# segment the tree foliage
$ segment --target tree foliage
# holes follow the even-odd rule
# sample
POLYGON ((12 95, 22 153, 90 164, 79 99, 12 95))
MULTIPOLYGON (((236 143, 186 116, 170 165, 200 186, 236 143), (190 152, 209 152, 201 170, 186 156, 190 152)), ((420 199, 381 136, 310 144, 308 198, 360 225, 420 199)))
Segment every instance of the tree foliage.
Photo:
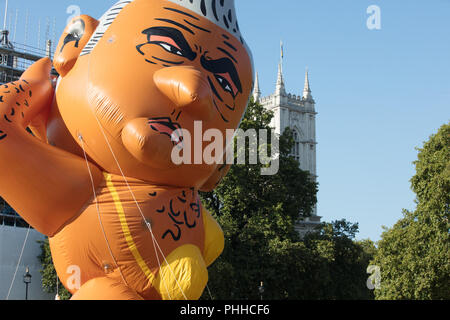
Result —
POLYGON ((450 229, 449 218, 450 192, 450 124, 445 124, 418 151, 418 160, 414 162, 417 172, 411 180, 411 186, 416 195, 416 210, 412 212, 404 210, 404 216, 390 229, 386 229, 379 244, 379 249, 373 264, 379 265, 381 269, 381 289, 376 291, 376 299, 450 299, 450 266, 449 233, 450 229))
POLYGON ((304 242, 319 263, 313 267, 319 271, 318 275, 319 279, 308 284, 314 288, 309 295, 315 299, 342 300, 368 300, 374 298, 373 292, 368 289, 366 285, 368 275, 366 271, 368 266, 376 251, 375 245, 371 240, 355 241, 355 237, 359 231, 359 227, 357 223, 351 223, 344 219, 328 223, 323 223, 316 233, 309 234, 305 237, 304 242))
MULTIPOLYGON (((310 216, 316 203, 317 185, 308 173, 299 169, 299 163, 290 156, 293 145, 293 136, 291 130, 287 130, 280 136, 280 169, 277 175, 269 176, 261 176, 260 169, 264 164, 248 165, 234 165, 214 192, 202 194, 204 204, 218 220, 224 230, 226 241, 225 250, 223 254, 210 270, 210 281, 209 286, 214 299, 260 299, 260 293, 258 288, 262 280, 265 289, 263 295, 264 299, 372 299, 371 293, 366 287, 366 269, 371 257, 353 239, 358 227, 345 221, 319 225, 318 233, 302 241, 295 227, 299 218, 310 216)), ((269 125, 273 115, 258 103, 251 100, 240 129, 270 129, 269 125)), ((203 298, 210 298, 208 291, 203 298)))
POLYGON ((58 293, 62 301, 70 299, 71 295, 64 287, 61 283, 57 276, 54 266, 51 253, 48 238, 44 241, 40 241, 41 254, 38 258, 41 263, 42 270, 40 270, 42 277, 42 282, 43 290, 48 293, 58 293))

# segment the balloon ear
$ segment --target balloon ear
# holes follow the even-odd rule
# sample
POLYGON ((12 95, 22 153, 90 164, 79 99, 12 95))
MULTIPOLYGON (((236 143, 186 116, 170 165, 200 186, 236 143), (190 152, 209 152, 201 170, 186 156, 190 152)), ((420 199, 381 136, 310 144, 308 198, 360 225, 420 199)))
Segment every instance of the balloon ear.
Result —
POLYGON ((72 19, 70 23, 66 27, 61 37, 55 53, 53 64, 57 72, 63 77, 73 68, 81 52, 90 39, 99 24, 99 21, 87 15, 82 15, 72 19))

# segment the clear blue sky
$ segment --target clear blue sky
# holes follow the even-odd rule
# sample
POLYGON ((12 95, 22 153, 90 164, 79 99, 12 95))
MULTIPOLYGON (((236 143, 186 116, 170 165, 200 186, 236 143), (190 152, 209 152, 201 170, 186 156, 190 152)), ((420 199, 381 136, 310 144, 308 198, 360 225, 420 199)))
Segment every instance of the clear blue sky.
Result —
MULTIPOLYGON (((359 239, 368 238, 379 241, 383 225, 390 227, 402 216, 402 208, 414 209, 414 198, 409 181, 414 173, 413 161, 418 157, 415 147, 420 147, 425 140, 450 118, 450 0, 357 0, 310 0, 236 0, 243 35, 252 49, 263 95, 269 95, 274 91, 278 63, 280 55, 280 40, 284 41, 284 76, 288 92, 299 95, 303 89, 305 68, 309 67, 313 95, 317 102, 318 170, 320 187, 318 210, 325 222, 343 218, 360 224, 359 239), (378 5, 381 10, 381 30, 369 31, 365 23, 369 16, 366 11, 370 5, 378 5)), ((98 18, 115 0, 40 0, 10 0, 11 25, 14 30, 15 9, 19 9, 19 25, 16 32, 16 41, 24 42, 26 11, 30 10, 28 44, 37 47, 38 22, 41 18, 42 40, 46 32, 47 17, 50 22, 49 37, 53 37, 53 19, 56 18, 56 36, 61 33, 69 15, 65 12, 70 5, 78 5, 84 13, 98 18)), ((1 0, 1 9, 6 1, 1 0)))

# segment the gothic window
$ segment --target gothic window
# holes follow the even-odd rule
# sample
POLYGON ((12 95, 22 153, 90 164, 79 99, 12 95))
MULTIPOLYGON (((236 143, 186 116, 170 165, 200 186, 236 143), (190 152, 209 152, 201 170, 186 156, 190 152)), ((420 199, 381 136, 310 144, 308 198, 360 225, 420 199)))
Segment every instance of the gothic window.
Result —
POLYGON ((295 160, 300 161, 300 135, 299 135, 297 130, 294 129, 293 132, 294 145, 292 150, 291 155, 295 160))

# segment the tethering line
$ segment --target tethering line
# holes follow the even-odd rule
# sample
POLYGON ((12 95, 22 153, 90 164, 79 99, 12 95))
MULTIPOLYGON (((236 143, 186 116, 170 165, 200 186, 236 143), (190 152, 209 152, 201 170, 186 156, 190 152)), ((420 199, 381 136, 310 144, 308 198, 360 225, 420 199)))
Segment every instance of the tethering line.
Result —
MULTIPOLYGON (((84 156, 89 173, 91 181, 93 192, 95 196, 96 206, 99 220, 105 240, 112 258, 113 259, 116 266, 118 268, 125 285, 129 287, 129 286, 125 279, 115 258, 113 254, 107 238, 105 230, 101 220, 101 216, 100 212, 99 207, 97 196, 95 189, 95 184, 93 178, 92 172, 89 166, 89 161, 88 161, 83 138, 81 134, 80 133, 78 137, 82 144, 82 148, 83 150, 84 156)), ((158 255, 154 244, 154 249, 157 256, 157 259, 159 268, 161 268, 161 266, 158 255)), ((164 284, 166 288, 167 293, 168 289, 166 282, 164 278, 162 278, 164 284)), ((171 299, 172 301, 170 294, 168 293, 170 301, 171 299)))
POLYGON ((86 164, 89 174, 91 182, 92 189, 94 196, 97 213, 100 226, 105 240, 110 254, 112 258, 114 263, 118 269, 124 284, 128 286, 127 282, 124 277, 120 268, 115 258, 106 234, 103 223, 101 217, 98 200, 93 177, 85 149, 84 141, 82 136, 81 133, 78 137, 82 145, 83 152, 86 164))
POLYGON ((20 253, 18 262, 16 266, 12 281, 10 285, 6 299, 7 300, 9 300, 9 298, 18 270, 23 254, 27 241, 31 229, 31 225, 29 225, 25 238, 23 243, 22 248, 20 253))
POLYGON ((212 301, 213 300, 214 300, 213 296, 212 296, 208 283, 206 286, 210 297, 212 301))
MULTIPOLYGON (((95 116, 96 119, 107 144, 116 163, 126 184, 138 209, 138 210, 144 221, 148 221, 147 220, 143 212, 127 179, 123 172, 121 167, 112 148, 100 123, 98 118, 95 116)), ((151 235, 155 251, 156 256, 160 270, 161 272, 161 265, 156 247, 157 247, 161 254, 164 260, 172 274, 185 300, 188 300, 183 290, 180 285, 176 276, 166 258, 159 244, 154 235, 151 225, 149 223, 145 223, 151 235)), ((169 299, 171 299, 170 294, 167 287, 167 292, 169 296, 169 299)))
MULTIPOLYGON (((144 221, 148 221, 147 220, 143 212, 127 179, 124 174, 122 169, 103 128, 94 110, 91 110, 94 116, 105 140, 114 159, 124 180, 141 215, 144 221)), ((157 246, 175 280, 177 285, 186 301, 188 299, 183 290, 177 278, 161 248, 154 235, 151 225, 148 223, 145 224, 150 232, 153 242, 155 248, 155 253, 159 264, 160 272, 161 274, 161 266, 159 263, 159 259, 158 252, 156 252, 156 248, 157 246)), ((92 55, 90 53, 88 62, 87 85, 89 86, 91 59, 92 55)), ((170 295, 167 288, 166 289, 170 299, 170 295)))

